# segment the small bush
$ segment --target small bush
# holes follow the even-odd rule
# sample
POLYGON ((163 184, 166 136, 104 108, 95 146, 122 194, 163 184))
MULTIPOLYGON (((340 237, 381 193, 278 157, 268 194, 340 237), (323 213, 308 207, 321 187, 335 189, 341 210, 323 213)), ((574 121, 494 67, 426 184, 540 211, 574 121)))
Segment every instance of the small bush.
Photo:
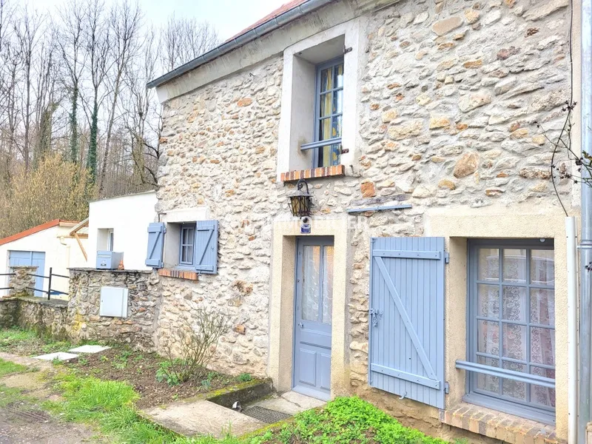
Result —
POLYGON ((209 311, 202 308, 195 311, 192 317, 194 326, 187 321, 185 327, 179 330, 179 339, 175 343, 180 345, 180 357, 175 357, 175 351, 170 343, 165 348, 166 361, 161 364, 157 374, 157 380, 166 381, 171 385, 183 383, 205 371, 206 366, 211 358, 219 339, 231 329, 226 315, 215 311, 209 311))
POLYGON ((248 382, 252 380, 253 379, 250 373, 242 373, 236 378, 241 382, 248 382))

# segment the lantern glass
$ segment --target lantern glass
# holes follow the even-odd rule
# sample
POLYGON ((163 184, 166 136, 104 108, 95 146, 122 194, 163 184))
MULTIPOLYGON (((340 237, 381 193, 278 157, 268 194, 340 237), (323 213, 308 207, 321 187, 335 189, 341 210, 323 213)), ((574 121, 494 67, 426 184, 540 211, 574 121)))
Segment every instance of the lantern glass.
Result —
POLYGON ((300 217, 310 216, 311 201, 311 197, 308 190, 308 185, 304 180, 299 180, 297 186, 297 190, 290 196, 290 205, 293 216, 300 217))

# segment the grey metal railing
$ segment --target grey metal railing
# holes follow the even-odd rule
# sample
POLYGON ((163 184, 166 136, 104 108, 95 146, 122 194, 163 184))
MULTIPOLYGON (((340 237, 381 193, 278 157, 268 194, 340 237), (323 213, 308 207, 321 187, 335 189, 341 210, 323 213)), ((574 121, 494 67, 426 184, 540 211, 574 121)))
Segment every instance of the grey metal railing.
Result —
POLYGON ((501 368, 484 365, 466 361, 456 360, 456 368, 477 373, 485 374, 493 376, 512 380, 551 388, 555 389, 555 379, 545 377, 501 368))

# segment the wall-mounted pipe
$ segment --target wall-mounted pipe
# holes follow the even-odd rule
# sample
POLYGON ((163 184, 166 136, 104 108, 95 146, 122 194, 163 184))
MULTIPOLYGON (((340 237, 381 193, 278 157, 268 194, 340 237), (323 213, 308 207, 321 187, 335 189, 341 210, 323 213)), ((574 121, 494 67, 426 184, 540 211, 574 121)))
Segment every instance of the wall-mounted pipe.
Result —
POLYGON ((568 310, 568 443, 577 443, 577 402, 578 398, 577 393, 577 288, 577 243, 576 220, 574 217, 567 217, 565 221, 567 245, 567 280, 568 310))
MULTIPOLYGON (((579 317, 579 387, 577 440, 578 444, 585 444, 587 423, 592 419, 590 406, 592 354, 591 346, 592 324, 592 308, 591 304, 592 282, 592 274, 586 268, 592 261, 592 189, 588 182, 590 175, 587 168, 582 168, 581 193, 581 223, 580 252, 580 294, 579 317)), ((592 0, 582 0, 581 5, 581 112, 581 135, 582 153, 592 153, 592 13, 592 0)))

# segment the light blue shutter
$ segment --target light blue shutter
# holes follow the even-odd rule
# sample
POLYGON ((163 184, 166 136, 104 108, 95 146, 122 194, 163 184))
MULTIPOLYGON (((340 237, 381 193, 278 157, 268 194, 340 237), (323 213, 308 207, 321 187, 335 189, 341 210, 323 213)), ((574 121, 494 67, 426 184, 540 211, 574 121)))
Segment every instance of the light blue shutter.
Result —
POLYGON ((444 294, 445 251, 443 238, 373 238, 371 252, 370 310, 369 381, 371 386, 439 408, 444 408, 445 394, 444 361, 445 332, 444 319, 444 294))
POLYGON ((166 228, 164 223, 150 223, 148 227, 148 244, 147 255, 145 265, 155 268, 163 268, 163 258, 164 236, 166 232, 166 228))
POLYGON ((199 273, 208 274, 217 274, 218 246, 218 221, 198 221, 196 225, 195 256, 195 268, 199 273))

